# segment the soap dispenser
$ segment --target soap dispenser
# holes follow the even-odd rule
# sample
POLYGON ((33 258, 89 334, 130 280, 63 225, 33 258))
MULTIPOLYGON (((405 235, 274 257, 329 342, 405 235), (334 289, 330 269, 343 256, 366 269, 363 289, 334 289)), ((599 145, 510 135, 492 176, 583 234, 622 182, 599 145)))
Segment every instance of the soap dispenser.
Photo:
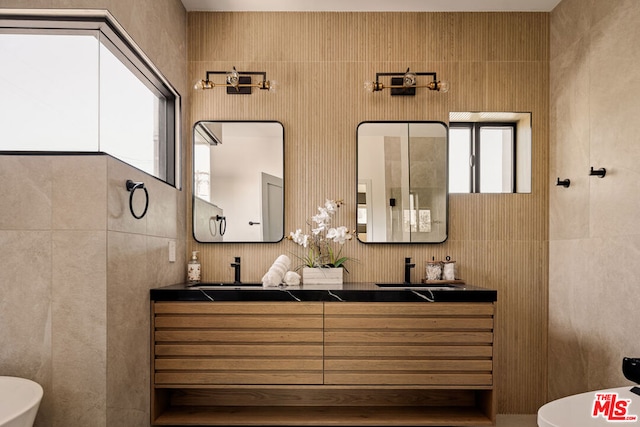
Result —
POLYGON ((195 284, 200 282, 201 278, 201 266, 200 262, 197 257, 198 251, 192 251, 192 257, 188 264, 187 271, 187 280, 189 284, 195 284))

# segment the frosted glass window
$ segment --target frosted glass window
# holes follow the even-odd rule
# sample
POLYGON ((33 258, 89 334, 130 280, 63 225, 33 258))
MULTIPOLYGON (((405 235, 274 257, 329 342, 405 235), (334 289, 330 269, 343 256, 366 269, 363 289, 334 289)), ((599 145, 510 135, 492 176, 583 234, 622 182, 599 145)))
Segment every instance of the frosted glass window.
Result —
POLYGON ((481 127, 480 132, 479 146, 480 154, 480 193, 506 193, 513 192, 513 170, 514 160, 513 127, 481 127))
POLYGON ((177 128, 179 97, 175 91, 115 24, 105 17, 103 22, 57 16, 30 20, 21 18, 0 29, 0 133, 0 151, 41 152, 105 152, 174 186, 178 184, 179 168, 177 128))
POLYGON ((0 34, 0 102, 0 150, 21 151, 98 151, 98 107, 99 85, 98 78, 99 56, 97 32, 92 35, 12 34, 0 34))
POLYGON ((516 148, 516 123, 501 124, 488 122, 466 123, 457 123, 451 122, 449 138, 449 193, 514 193, 516 164, 515 152, 516 148))
POLYGON ((160 164, 160 147, 158 123, 158 107, 160 102, 151 90, 102 44, 100 50, 100 151, 106 152, 150 174, 163 178, 165 177, 160 164))

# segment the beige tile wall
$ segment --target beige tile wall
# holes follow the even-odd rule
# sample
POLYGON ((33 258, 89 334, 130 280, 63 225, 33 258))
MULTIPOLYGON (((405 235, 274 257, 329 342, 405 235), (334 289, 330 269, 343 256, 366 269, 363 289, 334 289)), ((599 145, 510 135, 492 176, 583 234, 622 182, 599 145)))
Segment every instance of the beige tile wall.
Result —
MULTIPOLYGON (((52 257, 51 313, 52 369, 51 388, 46 390, 49 404, 51 404, 53 424, 61 424, 66 422, 104 425, 106 405, 105 396, 107 351, 106 344, 106 279, 108 275, 106 265, 106 230, 100 225, 80 230, 64 230, 54 229, 51 242, 52 257)), ((67 206, 81 212, 84 204, 95 199, 78 199, 67 206)), ((69 167, 73 160, 54 159, 53 163, 61 163, 69 167)), ((97 185, 105 188, 105 174, 97 185)), ((46 424, 45 417, 39 416, 40 424, 46 424)), ((101 164, 107 163, 103 157, 101 164)))
POLYGON ((80 182, 90 183, 93 189, 106 188, 106 156, 78 157, 12 156, 2 155, 0 159, 2 173, 12 185, 2 187, 1 196, 3 200, 15 199, 15 203, 2 204, 0 216, 4 220, 1 233, 4 237, 0 250, 2 259, 7 260, 0 272, 4 289, 16 291, 2 293, 0 299, 2 320, 0 324, 3 348, 13 348, 11 352, 0 351, 0 371, 5 375, 16 375, 34 379, 43 385, 45 393, 38 419, 38 425, 54 425, 68 419, 67 412, 75 422, 86 422, 105 411, 106 351, 106 245, 105 214, 94 223, 82 219, 86 203, 89 214, 96 205, 106 212, 106 197, 99 198, 85 193, 87 188, 78 189, 83 198, 68 197, 65 189, 81 187, 80 182), (69 221, 60 212, 67 209, 69 221))
POLYGON ((558 177, 571 179, 571 188, 550 187, 549 303, 549 399, 579 392, 628 384, 621 372, 621 357, 640 355, 637 329, 640 319, 637 303, 640 299, 640 289, 638 285, 640 249, 638 179, 640 175, 640 147, 637 142, 640 126, 636 116, 640 108, 640 85, 636 76, 640 61, 640 48, 635 41, 639 37, 640 3, 632 0, 563 0, 551 14, 550 109, 550 183, 558 177), (591 167, 608 169, 604 179, 588 176, 591 167))
MULTIPOLYGON (((179 220, 178 204, 184 204, 181 192, 113 158, 109 158, 107 166, 108 176, 107 190, 108 204, 106 259, 107 274, 106 281, 106 346, 107 350, 106 373, 106 425, 145 425, 149 419, 150 383, 149 362, 150 358, 149 289, 160 286, 181 282, 184 278, 186 249, 182 225, 185 220, 179 220), (134 219, 129 210, 129 194, 124 185, 126 179, 145 182, 149 195, 149 208, 146 215, 140 220, 134 219), (168 243, 171 239, 176 241, 176 263, 168 263, 168 243)), ((144 198, 134 198, 134 211, 139 215, 144 209, 144 198)))
MULTIPOLYGON (((450 200, 450 230, 448 242, 438 245, 367 245, 350 241, 344 252, 360 261, 351 265, 347 281, 390 281, 402 278, 404 257, 409 256, 420 266, 434 255, 438 260, 448 255, 457 260, 461 276, 471 284, 498 289, 496 359, 497 410, 501 413, 533 413, 546 400, 547 318, 548 79, 549 15, 541 13, 194 13, 188 13, 188 77, 191 82, 204 78, 206 70, 265 70, 268 77, 281 82, 278 94, 256 93, 250 96, 228 96, 220 89, 192 94, 187 127, 202 119, 235 120, 280 120, 285 128, 285 232, 301 227, 325 198, 345 198, 340 221, 355 229, 356 129, 360 122, 370 120, 438 120, 447 122, 449 111, 532 111, 533 181, 531 194, 505 195, 451 195, 450 200), (404 71, 408 66, 415 71, 436 71, 439 78, 451 81, 451 92, 444 94, 422 90, 414 97, 392 97, 386 92, 372 94, 364 92, 363 81, 375 79, 375 72, 404 71)), ((278 255, 297 251, 290 241, 273 244, 198 244, 191 239, 188 249, 202 252, 204 280, 231 281, 233 272, 229 265, 237 255, 243 258, 243 280, 258 281, 278 255)))
POLYGON ((36 425, 51 426, 145 425, 149 418, 149 288, 183 280, 186 249, 177 207, 183 197, 181 192, 109 156, 22 156, 2 155, 0 159, 0 175, 15 186, 2 186, 0 198, 10 199, 20 192, 19 204, 2 204, 1 218, 23 218, 36 211, 41 218, 4 225, 0 232, 0 257, 4 260, 0 275, 3 291, 0 295, 0 333, 4 347, 0 353, 0 374, 29 377, 44 385, 45 395, 36 425), (128 206, 129 195, 124 186, 126 179, 145 182, 149 192, 150 207, 146 216, 140 220, 133 219, 128 206), (177 263, 168 263, 168 243, 171 239, 177 243, 177 263), (29 197, 29 193, 43 193, 40 197, 29 197), (65 189, 79 189, 75 195, 65 189))
MULTIPOLYGON (((0 353, 0 375, 15 375, 34 379, 43 385, 45 394, 36 422, 36 426, 137 426, 149 424, 149 288, 183 281, 186 249, 185 194, 109 156, 2 156, 0 160, 0 257, 3 261, 0 270, 0 335, 2 342, 0 353), (146 217, 139 221, 132 218, 128 206, 129 193, 124 188, 125 179, 144 181, 149 191, 150 205, 146 217), (177 262, 168 263, 168 240, 177 241, 177 262)), ((186 14, 180 0, 144 1, 112 0, 98 1, 67 0, 29 1, 0 0, 0 8, 104 8, 110 11, 181 94, 185 92, 186 76, 186 14)), ((184 106, 188 99, 188 94, 182 100, 184 106)))

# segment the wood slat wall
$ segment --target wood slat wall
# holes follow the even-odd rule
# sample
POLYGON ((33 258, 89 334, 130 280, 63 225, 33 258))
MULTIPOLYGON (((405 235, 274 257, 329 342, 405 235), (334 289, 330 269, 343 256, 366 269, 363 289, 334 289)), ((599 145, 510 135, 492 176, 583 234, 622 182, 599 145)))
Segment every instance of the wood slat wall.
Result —
MULTIPOLYGON (((205 13, 188 13, 188 74, 190 83, 203 78, 206 70, 248 69, 261 70, 281 84, 278 94, 256 93, 250 96, 228 96, 221 90, 191 93, 186 123, 187 127, 199 120, 279 120, 285 128, 285 232, 303 226, 324 198, 343 198, 346 202, 337 221, 355 229, 356 129, 359 122, 373 120, 447 120, 450 111, 515 111, 532 113, 532 194, 507 195, 450 195, 449 238, 443 245, 368 245, 349 241, 343 253, 360 261, 350 264, 346 281, 389 281, 402 279, 404 257, 411 256, 418 266, 433 256, 439 260, 448 255, 457 261, 460 276, 469 283, 498 289, 494 364, 498 413, 533 413, 546 401, 547 337, 548 110, 548 63, 549 15, 545 13, 205 13), (452 84, 448 94, 419 90, 415 97, 392 97, 386 92, 371 94, 364 91, 363 82, 374 78, 376 72, 401 71, 409 67, 416 71, 433 71, 452 84)), ((243 280, 258 281, 278 255, 295 253, 299 248, 287 240, 277 244, 199 244, 190 239, 187 250, 200 250, 204 280, 229 281, 234 275, 229 265, 235 255, 243 257, 243 280)), ((185 182, 185 191, 190 194, 191 182, 185 182)), ((186 226, 191 236, 191 221, 186 226)))

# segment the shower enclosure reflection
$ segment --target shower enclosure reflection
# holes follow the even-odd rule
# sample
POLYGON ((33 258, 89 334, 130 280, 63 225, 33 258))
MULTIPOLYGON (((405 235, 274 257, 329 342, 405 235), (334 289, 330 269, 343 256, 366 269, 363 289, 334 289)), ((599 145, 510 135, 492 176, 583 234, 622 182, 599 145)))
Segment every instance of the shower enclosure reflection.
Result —
POLYGON ((357 168, 358 190, 357 226, 359 240, 368 243, 440 243, 446 240, 448 207, 447 186, 447 126, 441 122, 363 122, 357 128, 357 168))
POLYGON ((284 160, 284 131, 281 123, 272 121, 254 122, 230 121, 200 121, 195 124, 193 130, 193 235, 196 240, 203 243, 242 242, 278 242, 284 237, 283 192, 284 160))

